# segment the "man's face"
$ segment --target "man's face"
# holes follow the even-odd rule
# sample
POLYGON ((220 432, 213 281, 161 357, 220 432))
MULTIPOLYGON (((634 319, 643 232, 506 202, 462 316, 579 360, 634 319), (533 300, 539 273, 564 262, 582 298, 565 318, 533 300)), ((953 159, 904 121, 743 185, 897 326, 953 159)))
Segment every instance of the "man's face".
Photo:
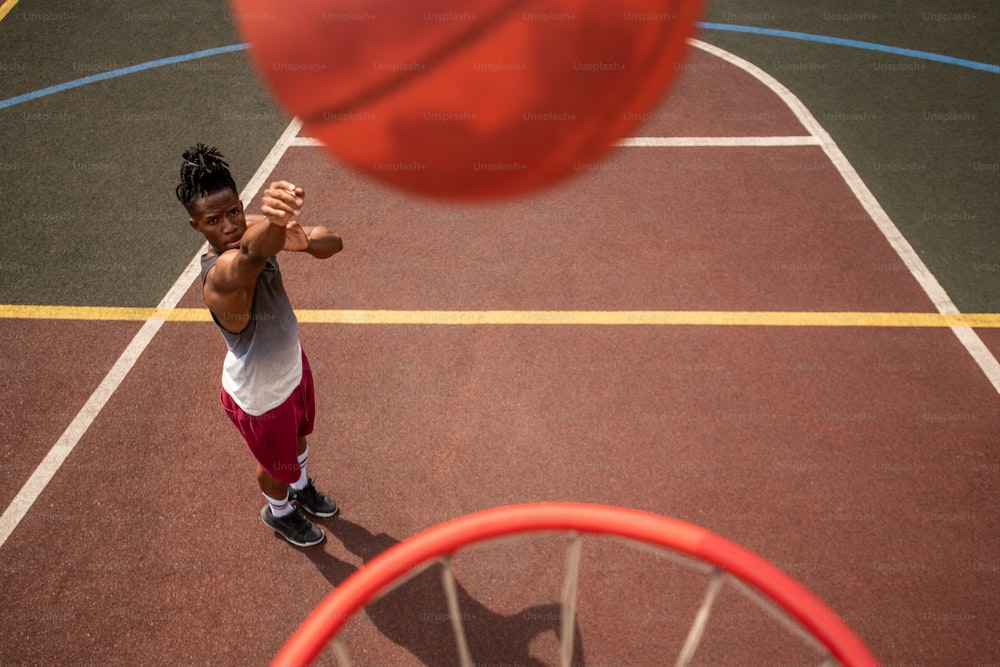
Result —
POLYGON ((222 252, 239 247, 241 239, 247 227, 243 205, 235 191, 228 189, 222 189, 192 202, 190 225, 202 233, 217 252, 222 252))

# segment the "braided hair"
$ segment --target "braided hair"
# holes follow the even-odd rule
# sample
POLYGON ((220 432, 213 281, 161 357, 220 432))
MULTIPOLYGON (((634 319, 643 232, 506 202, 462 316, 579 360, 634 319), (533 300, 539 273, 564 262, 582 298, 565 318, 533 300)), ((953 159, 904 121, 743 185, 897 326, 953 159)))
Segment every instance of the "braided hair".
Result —
POLYGON ((228 189, 237 192, 236 184, 222 155, 217 148, 198 143, 197 145, 184 152, 182 156, 184 160, 180 169, 181 183, 177 185, 175 193, 179 201, 190 211, 193 201, 218 191, 228 189))

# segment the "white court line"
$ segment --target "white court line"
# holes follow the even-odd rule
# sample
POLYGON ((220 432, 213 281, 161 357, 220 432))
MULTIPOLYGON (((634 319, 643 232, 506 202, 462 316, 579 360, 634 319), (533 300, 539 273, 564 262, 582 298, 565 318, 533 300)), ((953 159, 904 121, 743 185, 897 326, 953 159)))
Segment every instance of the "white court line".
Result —
MULTIPOLYGON (((5 543, 78 443, 163 325, 164 319, 150 319, 145 322, 63 433, 0 517, 0 548, 5 543)), ((240 195, 246 202, 255 196, 286 150, 302 125, 296 120, 292 120, 240 195)), ((158 309, 173 310, 200 272, 200 258, 207 248, 206 242, 194 256, 158 305, 158 309)))
MULTIPOLYGON (((941 314, 959 314, 959 310, 944 289, 897 227, 832 138, 802 102, 794 94, 761 68, 729 52, 692 38, 690 44, 744 70, 778 95, 808 131, 819 140, 825 152, 861 204, 941 314)), ((953 332, 981 369, 999 394, 1000 392, 1000 363, 974 330, 968 327, 952 327, 953 332)))
MULTIPOLYGON (((821 146, 822 142, 818 137, 810 135, 796 135, 794 136, 735 136, 713 137, 633 137, 620 140, 614 145, 622 147, 762 147, 777 146, 821 146)), ((325 146, 321 140, 311 137, 296 137, 291 146, 302 147, 320 147, 325 146)))
POLYGON ((816 136, 728 136, 726 137, 638 137, 623 139, 615 144, 621 147, 781 147, 804 146, 818 146, 822 144, 816 136))

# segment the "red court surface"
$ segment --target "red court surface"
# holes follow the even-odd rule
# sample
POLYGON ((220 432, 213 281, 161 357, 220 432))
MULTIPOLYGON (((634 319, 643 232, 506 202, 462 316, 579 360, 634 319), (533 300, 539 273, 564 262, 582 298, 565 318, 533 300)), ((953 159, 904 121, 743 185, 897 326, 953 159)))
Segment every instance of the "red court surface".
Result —
MULTIPOLYGON (((319 410, 309 469, 342 507, 342 518, 321 522, 329 538, 320 548, 294 549, 261 524, 251 458, 217 403, 224 342, 210 322, 166 322, 0 550, 5 606, 0 642, 3 664, 266 664, 311 609, 348 574, 394 543, 449 518, 500 505, 552 499, 627 506, 692 521, 755 551, 801 581, 851 625, 885 664, 953 665, 996 655, 997 474, 993 448, 1000 411, 998 392, 948 328, 759 326, 752 313, 768 311, 929 313, 935 308, 818 145, 625 147, 556 190, 510 202, 461 207, 412 199, 352 175, 302 140, 284 152, 272 176, 293 180, 308 191, 303 224, 327 224, 344 237, 345 251, 326 263, 299 256, 281 257, 288 293, 301 311, 727 311, 730 322, 692 325, 444 324, 319 323, 304 316, 300 335, 315 372, 319 410)), ((4 507, 10 502, 139 327, 136 322, 3 322, 0 331, 20 352, 5 389, 4 507), (16 343, 32 336, 30 355, 16 343)), ((578 658, 589 665, 663 664, 675 655, 704 591, 706 576, 614 541, 586 540, 580 580, 578 658)), ((564 539, 544 536, 463 551, 455 560, 464 618, 477 664, 542 664, 554 661, 564 539)), ((802 137, 809 134, 771 90, 732 65, 698 50, 673 95, 640 131, 645 137, 802 137)), ((455 664, 450 627, 437 577, 430 570, 358 616, 345 633, 358 664, 455 664)), ((759 608, 727 592, 709 623, 710 638, 693 665, 818 664, 815 652, 759 608)), ((178 307, 203 308, 198 287, 192 283, 178 307)), ((1000 349, 997 333, 984 331, 986 345, 1000 349)))

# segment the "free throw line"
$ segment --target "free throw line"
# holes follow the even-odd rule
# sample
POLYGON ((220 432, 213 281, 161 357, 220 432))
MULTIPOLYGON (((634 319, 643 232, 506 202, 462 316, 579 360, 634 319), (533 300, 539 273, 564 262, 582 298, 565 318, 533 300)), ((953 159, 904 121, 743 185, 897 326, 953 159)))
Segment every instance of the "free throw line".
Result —
MULTIPOLYGON (((619 140, 614 145, 621 147, 784 147, 807 146, 822 146, 821 139, 810 135, 794 135, 790 136, 733 136, 711 137, 632 137, 619 140)), ((324 145, 322 141, 313 137, 297 137, 292 145, 298 147, 320 147, 324 145)))

